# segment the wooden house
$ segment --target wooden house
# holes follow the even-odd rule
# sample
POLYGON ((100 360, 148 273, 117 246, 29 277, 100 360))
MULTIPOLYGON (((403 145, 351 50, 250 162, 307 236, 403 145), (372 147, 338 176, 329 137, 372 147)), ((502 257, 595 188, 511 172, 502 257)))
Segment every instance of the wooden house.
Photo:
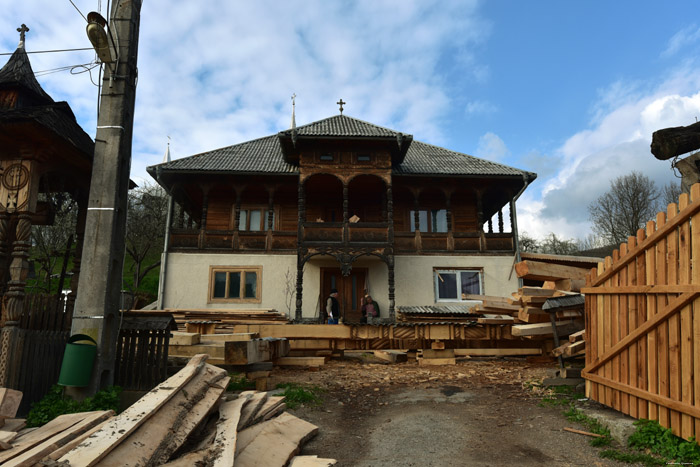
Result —
POLYGON ((149 167, 148 171, 174 199, 169 222, 159 304, 163 308, 277 309, 288 313, 296 321, 316 320, 331 289, 338 289, 344 322, 359 322, 362 299, 369 292, 380 306, 380 318, 393 319, 396 306, 465 303, 468 294, 506 295, 517 289, 517 278, 511 272, 517 245, 515 201, 534 178, 535 174, 414 140, 413 136, 341 114, 250 141, 149 167))

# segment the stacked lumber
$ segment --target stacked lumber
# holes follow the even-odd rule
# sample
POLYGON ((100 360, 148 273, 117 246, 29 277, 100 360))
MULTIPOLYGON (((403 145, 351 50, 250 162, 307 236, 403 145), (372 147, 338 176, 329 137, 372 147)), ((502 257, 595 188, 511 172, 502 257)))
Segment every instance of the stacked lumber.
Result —
POLYGON ((40 428, 19 433, 6 450, 0 451, 0 464, 7 466, 28 466, 39 464, 85 466, 115 466, 158 465, 182 466, 205 465, 224 466, 285 466, 291 461, 296 465, 330 465, 336 462, 331 459, 319 459, 323 464, 304 463, 307 456, 294 460, 302 445, 317 433, 318 427, 285 412, 284 397, 271 397, 265 392, 250 391, 230 396, 228 401, 223 395, 230 378, 225 371, 206 363, 207 355, 197 355, 179 372, 152 390, 119 415, 106 411, 62 415, 40 428))
POLYGON ((473 311, 482 315, 489 314, 513 316, 516 316, 520 306, 509 303, 509 299, 506 297, 502 297, 479 295, 467 295, 465 299, 474 300, 478 300, 482 302, 474 307, 473 311))
POLYGON ((166 309, 162 310, 154 310, 154 312, 161 313, 172 314, 178 326, 178 330, 183 331, 187 331, 187 323, 209 323, 216 324, 215 328, 217 333, 223 333, 230 332, 234 325, 241 324, 280 324, 289 322, 287 314, 271 309, 166 309))
POLYGON ((570 357, 582 355, 585 353, 585 340, 584 338, 585 330, 581 330, 570 335, 567 342, 553 349, 552 354, 555 356, 561 356, 570 357))
POLYGON ((169 340, 168 356, 174 358, 189 358, 198 354, 205 353, 209 355, 209 363, 216 365, 246 365, 274 360, 288 355, 290 349, 288 340, 284 338, 257 338, 255 333, 237 333, 202 335, 198 333, 173 332, 173 337, 169 340))
MULTIPOLYGON (((550 322, 549 312, 544 310, 543 307, 548 299, 565 296, 572 294, 571 292, 537 287, 521 287, 518 292, 512 294, 512 298, 508 300, 510 304, 518 306, 517 318, 520 322, 529 323, 541 323, 550 322)), ((581 318, 583 315, 583 305, 579 306, 556 311, 556 319, 564 319, 581 318)))

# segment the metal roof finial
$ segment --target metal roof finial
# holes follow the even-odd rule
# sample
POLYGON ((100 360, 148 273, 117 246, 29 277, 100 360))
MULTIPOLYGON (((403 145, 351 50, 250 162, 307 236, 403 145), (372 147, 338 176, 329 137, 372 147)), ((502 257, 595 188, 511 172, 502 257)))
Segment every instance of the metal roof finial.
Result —
POLYGON ((166 151, 164 155, 163 162, 163 163, 167 163, 171 162, 170 145, 171 136, 167 136, 168 140, 166 151))
POLYGON ((25 47, 25 33, 29 31, 30 29, 24 24, 22 24, 20 28, 17 28, 17 30, 20 34, 20 41, 18 45, 18 48, 24 49, 25 47))
POLYGON ((295 102, 296 94, 294 93, 291 97, 293 109, 292 110, 291 124, 290 127, 292 129, 296 129, 295 114, 295 102))
POLYGON ((341 99, 336 103, 340 106, 339 111, 340 109, 340 115, 342 115, 343 111, 343 105, 348 103, 346 102, 344 102, 341 97, 341 99))

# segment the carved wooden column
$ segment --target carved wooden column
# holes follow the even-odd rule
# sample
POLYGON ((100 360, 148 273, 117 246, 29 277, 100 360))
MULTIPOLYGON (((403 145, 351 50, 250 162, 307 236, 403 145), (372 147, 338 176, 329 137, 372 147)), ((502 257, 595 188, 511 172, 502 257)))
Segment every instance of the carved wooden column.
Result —
POLYGON ((8 259, 10 247, 8 242, 9 236, 9 214, 3 209, 0 213, 0 295, 5 293, 7 289, 7 283, 9 279, 8 272, 8 259))
POLYGON ((388 182, 386 190, 386 208, 388 227, 388 242, 390 246, 386 251, 388 271, 388 287, 389 309, 389 316, 392 323, 395 319, 395 291, 394 268, 394 234, 393 211, 393 194, 392 185, 388 182))
POLYGON ((413 192, 414 198, 414 223, 415 227, 414 236, 415 248, 418 252, 422 252, 422 241, 420 229, 420 222, 419 199, 419 192, 413 192))
POLYGON ((242 187, 235 187, 235 200, 234 209, 233 228, 232 248, 237 251, 240 247, 239 229, 241 205, 242 191, 242 187))
POLYGON ((342 238, 343 244, 347 245, 349 241, 349 225, 348 227, 349 220, 349 188, 347 182, 343 180, 343 231, 342 238))
POLYGON ((479 251, 483 252, 485 248, 485 236, 483 226, 484 228, 484 220, 482 190, 476 190, 477 212, 477 225, 479 236, 479 251))
POLYGON ((454 251, 454 243, 453 220, 453 216, 451 204, 451 197, 454 191, 450 190, 445 192, 446 200, 446 212, 447 234, 447 251, 454 251))
POLYGON ((203 249, 205 245, 206 241, 206 230, 207 218, 209 195, 209 187, 204 185, 203 190, 202 213, 200 226, 199 243, 198 248, 203 249))
POLYGON ((266 251, 270 251, 272 248, 272 242, 273 238, 272 236, 274 216, 274 202, 275 186, 267 186, 268 194, 268 212, 266 226, 266 251))
POLYGON ((488 221, 488 233, 493 233, 493 225, 492 218, 489 218, 488 221))
POLYGON ((298 230, 297 253, 297 270, 296 293, 296 300, 295 321, 300 322, 302 318, 303 275, 303 264, 304 266, 303 256, 306 250, 302 246, 304 234, 303 224, 304 225, 306 215, 305 210, 305 190, 304 181, 300 180, 298 188, 298 230))
POLYGON ((504 233, 504 227, 503 212, 501 207, 498 212, 498 225, 499 233, 504 233))

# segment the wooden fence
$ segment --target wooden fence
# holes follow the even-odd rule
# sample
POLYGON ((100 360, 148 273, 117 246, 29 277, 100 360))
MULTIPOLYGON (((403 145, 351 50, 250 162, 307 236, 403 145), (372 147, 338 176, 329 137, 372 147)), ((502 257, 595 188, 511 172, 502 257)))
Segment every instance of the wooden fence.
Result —
POLYGON ((678 204, 670 204, 666 212, 658 213, 655 221, 648 222, 645 229, 640 230, 594 270, 589 275, 586 288, 582 290, 586 297, 586 366, 583 372, 588 397, 633 417, 656 420, 682 438, 700 437, 700 262, 700 183, 692 187, 690 196, 682 194, 678 204))
POLYGON ((16 347, 21 348, 21 359, 14 359, 10 386, 23 392, 23 397, 19 413, 26 414, 32 403, 37 401, 47 394, 51 386, 57 383, 65 347, 70 333, 72 310, 65 309, 65 298, 61 297, 38 295, 33 296, 29 295, 25 298, 23 310, 19 325, 20 330, 16 347))

